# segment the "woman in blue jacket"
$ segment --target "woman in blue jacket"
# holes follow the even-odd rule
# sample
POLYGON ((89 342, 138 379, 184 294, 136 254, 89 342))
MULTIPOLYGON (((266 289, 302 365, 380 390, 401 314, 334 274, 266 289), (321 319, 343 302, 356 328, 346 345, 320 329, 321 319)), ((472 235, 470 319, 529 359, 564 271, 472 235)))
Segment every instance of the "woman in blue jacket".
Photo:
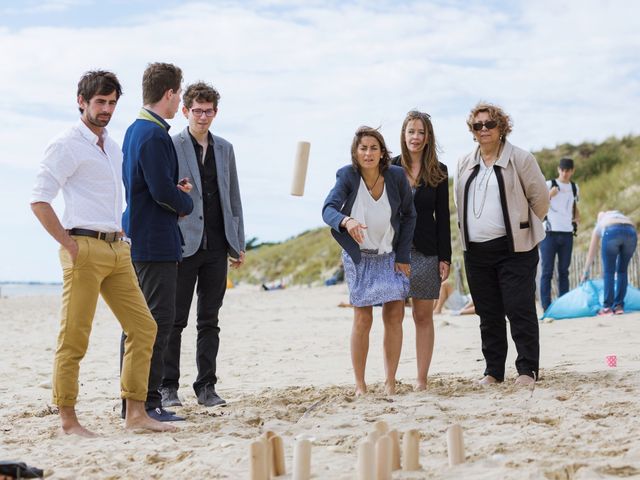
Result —
POLYGON ((401 129, 401 155, 392 160, 393 164, 402 166, 414 193, 414 203, 417 215, 411 253, 410 295, 412 299, 412 310, 416 331, 417 380, 416 390, 421 391, 427 388, 427 378, 434 347, 434 336, 433 313, 434 305, 440 294, 440 284, 447 279, 451 260, 451 244, 448 179, 446 166, 438 160, 436 140, 429 114, 417 111, 410 111, 406 116, 401 129))
POLYGON ((356 396, 368 392, 365 380, 365 368, 369 345, 369 334, 373 319, 372 305, 381 304, 384 327, 385 394, 395 394, 395 379, 402 343, 402 322, 404 314, 404 298, 408 295, 410 267, 410 249, 415 223, 415 214, 410 186, 401 167, 390 166, 390 156, 382 135, 375 128, 361 127, 356 131, 351 148, 352 163, 339 169, 336 176, 336 183, 325 201, 323 208, 323 219, 332 229, 332 234, 344 250, 342 255, 351 303, 354 307, 354 320, 351 337, 351 354, 356 386, 356 396))

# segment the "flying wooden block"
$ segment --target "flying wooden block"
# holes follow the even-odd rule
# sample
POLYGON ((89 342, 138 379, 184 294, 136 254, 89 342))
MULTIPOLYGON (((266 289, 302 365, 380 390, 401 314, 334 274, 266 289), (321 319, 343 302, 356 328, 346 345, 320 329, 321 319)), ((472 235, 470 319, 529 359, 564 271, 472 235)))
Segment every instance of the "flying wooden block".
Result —
POLYGON ((303 196, 304 192, 306 176, 308 164, 310 148, 310 142, 300 141, 297 145, 296 156, 295 156, 293 177, 291 189, 291 195, 298 196, 303 196))

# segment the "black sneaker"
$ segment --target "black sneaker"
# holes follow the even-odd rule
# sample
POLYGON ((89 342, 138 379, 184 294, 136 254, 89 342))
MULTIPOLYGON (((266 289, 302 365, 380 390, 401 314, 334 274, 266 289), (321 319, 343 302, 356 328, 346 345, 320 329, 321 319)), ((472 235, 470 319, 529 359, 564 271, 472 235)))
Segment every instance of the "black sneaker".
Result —
POLYGON ((198 404, 210 407, 226 405, 226 401, 217 394, 213 385, 205 385, 202 389, 197 395, 198 404))
POLYGON ((166 388, 160 388, 160 392, 162 399, 161 398, 162 407, 173 407, 177 406, 181 408, 182 404, 179 398, 177 389, 168 387, 166 388))

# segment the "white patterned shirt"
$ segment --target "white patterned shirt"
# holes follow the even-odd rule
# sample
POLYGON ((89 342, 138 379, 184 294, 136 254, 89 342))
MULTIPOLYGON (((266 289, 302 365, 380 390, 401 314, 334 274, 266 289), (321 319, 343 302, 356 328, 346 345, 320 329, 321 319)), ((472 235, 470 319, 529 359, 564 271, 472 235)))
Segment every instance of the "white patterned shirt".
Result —
POLYGON ((122 205, 122 151, 116 142, 110 138, 104 129, 104 151, 97 145, 99 138, 80 119, 77 124, 56 138, 47 146, 31 197, 31 203, 41 202, 51 203, 61 189, 65 203, 65 210, 61 222, 65 229, 82 228, 105 232, 121 232, 122 205))

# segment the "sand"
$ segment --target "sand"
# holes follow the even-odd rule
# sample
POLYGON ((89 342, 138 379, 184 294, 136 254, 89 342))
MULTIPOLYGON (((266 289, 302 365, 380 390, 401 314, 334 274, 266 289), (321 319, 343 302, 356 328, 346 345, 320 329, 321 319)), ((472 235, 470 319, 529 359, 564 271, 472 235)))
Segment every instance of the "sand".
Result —
POLYGON ((640 477, 640 352, 638 345, 640 314, 541 323, 541 378, 534 390, 515 388, 514 349, 511 341, 506 383, 486 388, 475 385, 483 370, 477 316, 436 316, 436 348, 427 392, 414 392, 415 356, 413 323, 407 311, 404 344, 398 375, 401 382, 396 396, 383 395, 382 332, 380 309, 376 307, 367 372, 371 393, 361 398, 353 397, 349 345, 352 310, 336 306, 348 298, 344 285, 332 287, 296 288, 266 292, 250 285, 228 290, 221 314, 221 340, 218 393, 229 401, 228 407, 209 409, 198 406, 191 385, 195 377, 195 330, 193 317, 184 337, 180 394, 185 407, 175 409, 189 418, 175 434, 150 434, 126 432, 119 417, 118 345, 120 329, 107 307, 101 302, 95 319, 89 351, 81 366, 81 390, 77 411, 85 425, 103 436, 90 440, 58 435, 58 418, 51 403, 50 375, 58 323, 58 297, 0 298, 0 328, 2 332, 0 359, 0 459, 21 460, 44 469, 50 479, 249 479, 248 443, 266 430, 273 430, 284 438, 287 472, 291 471, 294 438, 303 433, 314 437, 312 452, 312 479, 355 479, 357 443, 382 419, 401 432, 412 428, 421 431, 420 458, 421 472, 394 472, 393 479, 583 479, 640 477), (463 427, 467 462, 454 468, 447 465, 446 428, 456 422, 463 427), (612 369, 605 364, 605 354, 617 354, 618 366, 612 369))

